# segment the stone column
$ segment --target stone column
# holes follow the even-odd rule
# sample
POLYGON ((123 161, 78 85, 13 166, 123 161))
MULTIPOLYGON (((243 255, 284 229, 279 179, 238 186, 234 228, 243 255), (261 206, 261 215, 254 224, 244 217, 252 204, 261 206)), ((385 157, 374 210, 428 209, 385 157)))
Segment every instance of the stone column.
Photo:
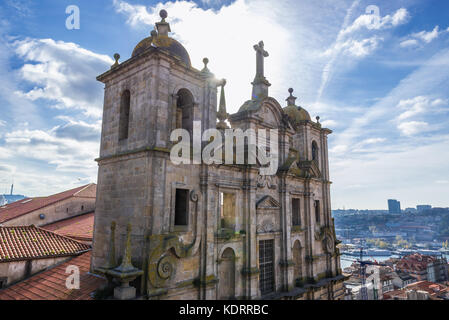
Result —
POLYGON ((279 178, 279 189, 280 201, 281 209, 280 207, 281 223, 282 232, 281 237, 281 262, 282 260, 281 271, 282 287, 284 291, 290 291, 294 287, 293 272, 293 265, 291 247, 291 211, 290 198, 287 191, 286 178, 287 177, 283 176, 279 178))
POLYGON ((246 169, 243 174, 245 178, 243 190, 244 190, 244 208, 243 212, 245 221, 244 222, 246 233, 244 251, 245 249, 245 260, 243 272, 245 280, 245 295, 247 299, 256 299, 259 295, 259 290, 258 263, 257 259, 258 255, 257 250, 258 247, 257 242, 257 224, 256 209, 255 205, 256 201, 256 188, 255 179, 253 179, 251 169, 246 169))
POLYGON ((310 181, 311 180, 307 179, 304 184, 304 211, 306 223, 307 227, 305 231, 305 239, 306 243, 304 244, 304 248, 306 271, 306 278, 313 278, 314 269, 313 266, 313 259, 312 261, 313 253, 314 229, 315 223, 312 218, 313 199, 311 196, 310 181))

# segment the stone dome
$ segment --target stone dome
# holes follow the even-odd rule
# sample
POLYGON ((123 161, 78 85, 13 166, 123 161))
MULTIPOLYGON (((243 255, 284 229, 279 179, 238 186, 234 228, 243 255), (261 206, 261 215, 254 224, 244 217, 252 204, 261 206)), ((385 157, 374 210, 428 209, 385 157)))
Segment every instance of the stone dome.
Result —
POLYGON ((284 108, 283 107, 284 112, 294 121, 292 122, 299 123, 300 121, 304 121, 306 120, 311 121, 311 118, 309 114, 304 108, 295 106, 296 105, 290 105, 284 108))
POLYGON ((190 67, 191 63, 189 55, 187 51, 181 43, 174 39, 168 36, 160 35, 155 35, 146 38, 139 42, 139 44, 133 49, 132 57, 137 56, 151 47, 155 47, 160 49, 168 53, 177 57, 183 61, 186 65, 190 67))
POLYGON ((161 10, 160 13, 161 21, 156 23, 155 30, 151 31, 151 36, 146 38, 139 42, 137 46, 133 49, 132 57, 134 57, 153 47, 164 51, 173 56, 177 57, 189 67, 191 67, 191 63, 189 55, 187 51, 181 43, 174 39, 169 36, 168 33, 171 32, 170 25, 165 20, 167 17, 167 13, 165 10, 161 10))
POLYGON ((295 102, 297 98, 292 95, 294 89, 290 88, 289 88, 288 92, 290 93, 289 97, 286 100, 288 103, 287 107, 283 108, 283 110, 295 124, 297 124, 301 121, 311 121, 311 118, 308 112, 303 108, 295 105, 295 102))

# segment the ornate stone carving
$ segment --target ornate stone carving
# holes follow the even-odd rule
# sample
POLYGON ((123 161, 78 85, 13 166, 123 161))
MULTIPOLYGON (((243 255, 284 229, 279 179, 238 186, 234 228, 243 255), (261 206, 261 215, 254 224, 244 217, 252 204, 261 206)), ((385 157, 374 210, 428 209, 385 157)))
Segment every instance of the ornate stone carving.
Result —
POLYGON ((176 259, 189 257, 197 253, 195 249, 197 247, 195 242, 188 244, 183 243, 178 236, 172 235, 153 235, 148 238, 150 239, 151 253, 148 260, 148 280, 153 288, 161 288, 166 287, 167 283, 174 276, 176 269, 176 259))
POLYGON ((166 280, 170 278, 174 273, 175 272, 174 267, 175 269, 173 258, 170 254, 166 254, 168 255, 163 255, 160 259, 157 266, 157 271, 160 278, 166 280))
POLYGON ((336 243, 335 236, 330 227, 323 227, 318 230, 315 230, 315 240, 320 241, 322 242, 322 246, 324 251, 329 254, 333 254, 334 253, 336 248, 335 247, 336 243))
POLYGON ((264 175, 259 175, 257 181, 257 187, 262 188, 267 187, 271 189, 275 189, 277 186, 277 178, 276 176, 264 175))
POLYGON ((271 219, 267 219, 258 224, 257 227, 257 233, 266 233, 275 232, 275 226, 271 219))
POLYGON ((197 190, 192 190, 190 193, 190 199, 191 201, 196 203, 197 201, 198 203, 199 196, 197 192, 195 191, 197 190))

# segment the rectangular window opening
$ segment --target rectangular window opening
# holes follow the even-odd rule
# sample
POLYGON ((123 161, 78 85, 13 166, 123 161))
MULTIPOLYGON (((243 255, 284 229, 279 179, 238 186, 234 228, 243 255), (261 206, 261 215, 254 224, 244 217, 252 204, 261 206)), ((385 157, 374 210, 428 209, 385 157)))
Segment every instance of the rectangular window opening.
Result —
POLYGON ((259 243, 259 267, 260 271, 259 276, 259 283, 262 296, 274 291, 274 240, 260 240, 259 243))
POLYGON ((293 199, 292 200, 292 225, 295 226, 300 226, 301 224, 300 205, 300 200, 295 198, 293 199))
POLYGON ((175 218, 174 225, 177 226, 187 226, 188 224, 188 190, 182 189, 176 189, 175 211, 175 218))
POLYGON ((315 200, 315 214, 316 222, 319 223, 320 223, 321 218, 320 215, 320 202, 319 200, 315 200))
POLYGON ((236 198, 234 193, 230 193, 220 192, 220 211, 221 227, 229 229, 235 229, 236 221, 236 198))

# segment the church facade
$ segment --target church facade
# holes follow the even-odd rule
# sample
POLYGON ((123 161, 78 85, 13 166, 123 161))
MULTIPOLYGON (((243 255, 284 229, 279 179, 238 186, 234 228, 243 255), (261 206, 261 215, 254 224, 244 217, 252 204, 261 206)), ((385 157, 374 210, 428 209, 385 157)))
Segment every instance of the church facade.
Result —
POLYGON ((92 271, 104 273, 110 279, 120 279, 124 292, 128 290, 127 280, 141 298, 156 299, 342 299, 344 295, 343 280, 331 211, 327 137, 332 131, 322 127, 318 120, 312 121, 307 111, 297 105, 291 88, 284 108, 268 94, 269 83, 263 72, 264 59, 269 55, 261 42, 255 46, 257 65, 251 100, 246 101, 235 114, 227 114, 224 92, 226 81, 217 79, 208 69, 206 57, 202 71, 192 68, 188 52, 179 42, 169 36, 170 27, 163 9, 161 17, 151 35, 136 46, 130 59, 120 63, 117 54, 115 64, 97 79, 105 84, 103 119, 100 151, 92 262, 92 271), (202 131, 212 128, 222 130, 230 127, 245 130, 278 129, 279 164, 275 175, 261 175, 257 165, 239 164, 174 164, 170 159, 170 151, 173 145, 170 136, 174 129, 182 128, 191 133, 195 123, 200 123, 202 131))

